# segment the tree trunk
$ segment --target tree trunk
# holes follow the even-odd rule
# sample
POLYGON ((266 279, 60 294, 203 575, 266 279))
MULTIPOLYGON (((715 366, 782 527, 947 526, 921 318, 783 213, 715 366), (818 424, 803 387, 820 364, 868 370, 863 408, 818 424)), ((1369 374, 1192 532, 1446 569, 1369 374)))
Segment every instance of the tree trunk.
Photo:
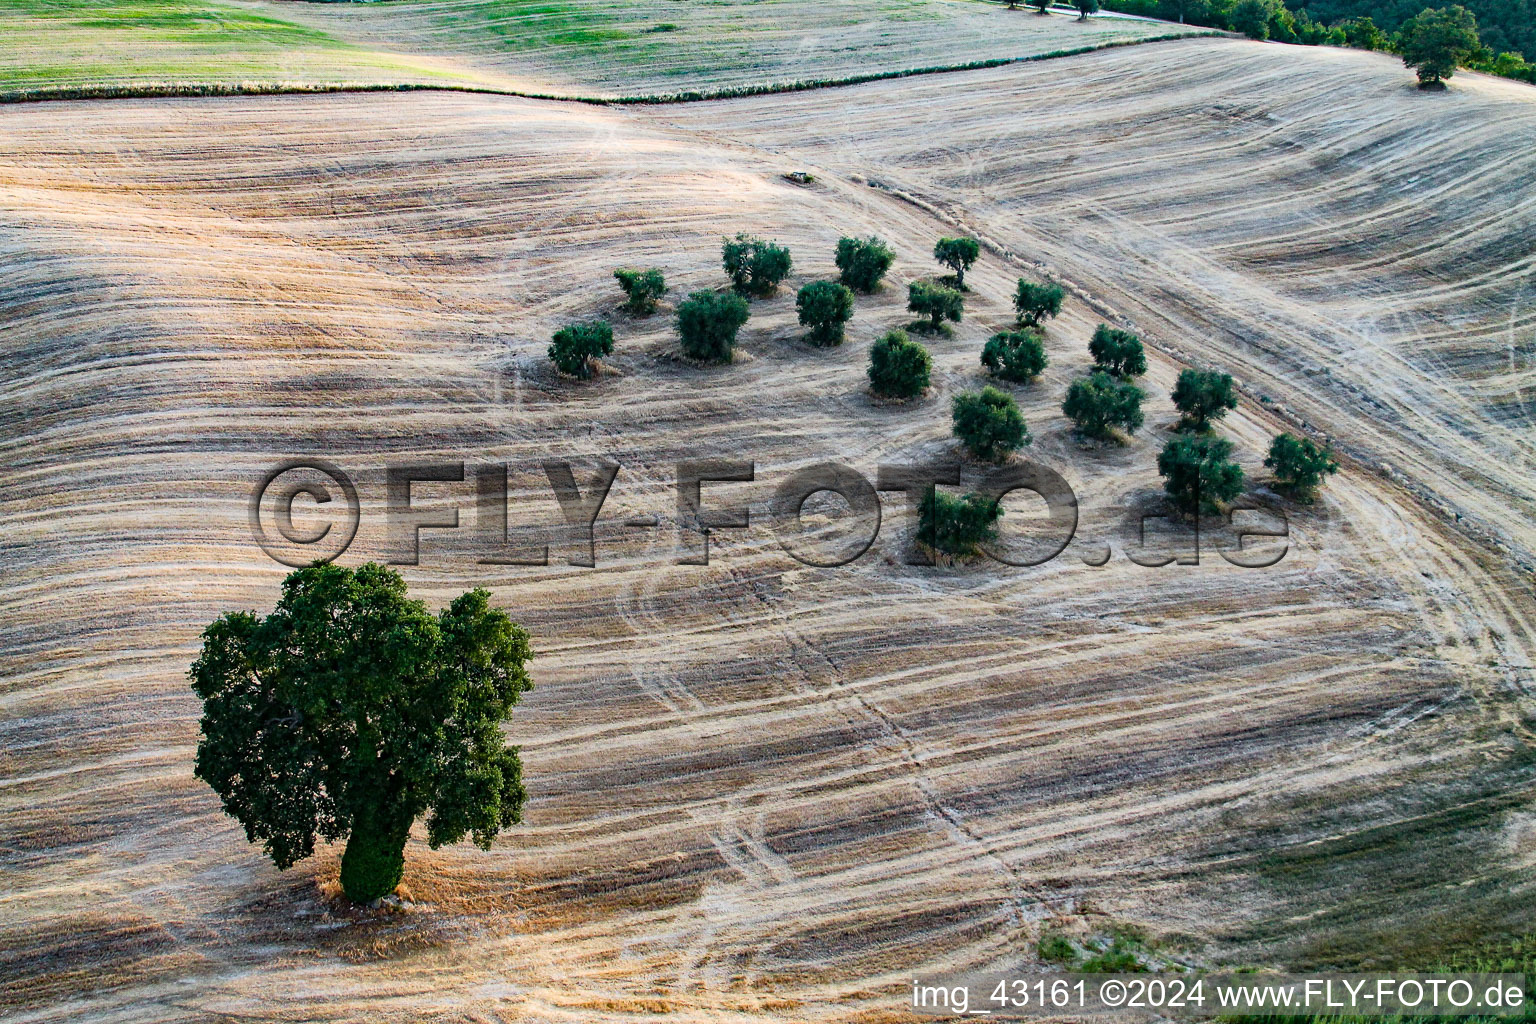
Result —
POLYGON ((367 903, 393 892, 402 879, 404 864, 404 846, 409 834, 409 820, 403 824, 378 821, 372 809, 355 815, 340 867, 340 879, 345 895, 354 902, 367 903))

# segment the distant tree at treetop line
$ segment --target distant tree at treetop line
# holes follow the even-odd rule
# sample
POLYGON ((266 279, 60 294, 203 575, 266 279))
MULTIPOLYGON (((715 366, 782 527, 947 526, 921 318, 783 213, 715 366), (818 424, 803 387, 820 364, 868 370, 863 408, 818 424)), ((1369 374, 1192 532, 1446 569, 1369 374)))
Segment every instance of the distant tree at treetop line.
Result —
POLYGON ((1443 88, 1443 80, 1453 76, 1457 67, 1475 56, 1479 48, 1475 17, 1464 7, 1454 5, 1440 10, 1426 10, 1403 25, 1397 41, 1404 63, 1416 70, 1421 88, 1443 88))
MULTIPOLYGON (((1389 49, 1389 39, 1409 20, 1426 9, 1426 0, 1289 0, 1276 21, 1270 24, 1269 38, 1285 42, 1338 45, 1372 49, 1389 49), (1343 40, 1332 33, 1328 26, 1345 30, 1343 40), (1365 19, 1372 21, 1369 29, 1364 26, 1365 19)), ((1536 13, 1531 0, 1463 0, 1463 5, 1476 17, 1483 50, 1466 66, 1536 84, 1536 46, 1536 13)), ((1232 12, 1239 0, 1103 0, 1104 9, 1229 30, 1233 29, 1232 12)))

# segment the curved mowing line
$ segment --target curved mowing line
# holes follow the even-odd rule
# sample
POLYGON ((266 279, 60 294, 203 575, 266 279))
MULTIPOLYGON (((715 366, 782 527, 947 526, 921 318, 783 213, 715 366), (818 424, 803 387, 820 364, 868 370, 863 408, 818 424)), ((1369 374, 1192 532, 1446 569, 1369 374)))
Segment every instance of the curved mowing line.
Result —
POLYGON ((1019 57, 990 59, 957 64, 867 73, 848 77, 805 80, 663 94, 609 97, 550 94, 482 86, 424 83, 314 83, 250 82, 226 83, 170 83, 44 87, 0 92, 0 103, 14 103, 104 99, 247 96, 357 92, 442 91, 496 95, 601 105, 653 105, 696 102, 839 87, 916 76, 982 69, 1075 56, 1108 49, 1182 39, 1232 35, 1215 29, 1113 41, 1019 57))

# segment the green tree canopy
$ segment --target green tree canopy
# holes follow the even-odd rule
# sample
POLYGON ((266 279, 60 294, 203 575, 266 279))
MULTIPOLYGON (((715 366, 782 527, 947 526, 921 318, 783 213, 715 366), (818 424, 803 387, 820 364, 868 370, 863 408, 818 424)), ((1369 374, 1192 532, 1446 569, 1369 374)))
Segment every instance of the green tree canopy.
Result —
POLYGON ((1336 26, 1344 30, 1346 43, 1349 47, 1371 50, 1386 50, 1392 41, 1378 26, 1370 16, 1362 16, 1345 19, 1336 26))
POLYGON ((1022 325, 1036 328, 1040 327, 1044 320, 1059 315, 1065 291, 1057 283, 1036 284, 1021 278, 1018 282, 1014 301, 1018 322, 1022 325))
POLYGON ((1337 472, 1339 467, 1330 448, 1319 446, 1311 440, 1284 432, 1274 438, 1264 465, 1274 471, 1276 481, 1303 501, 1310 502, 1327 476, 1337 472))
POLYGON ((861 293, 871 293, 879 284, 894 261, 895 256, 892 250, 878 237, 871 236, 863 239, 844 237, 839 240, 835 255, 835 263, 839 270, 842 284, 861 293))
POLYGON ((548 356, 561 372, 583 379, 592 377, 595 360, 610 353, 613 346, 612 330, 607 321, 600 320, 586 323, 571 324, 556 332, 547 351, 548 356))
POLYGON ((695 291, 677 308, 677 325, 683 352, 691 358, 714 362, 725 362, 731 359, 739 329, 749 319, 750 311, 747 301, 738 294, 695 291))
POLYGON ((1397 42, 1404 64, 1416 70, 1421 88, 1442 87, 1444 79, 1452 77, 1458 65, 1471 59, 1480 49, 1476 18, 1465 7, 1454 5, 1440 10, 1427 8, 1402 26, 1397 42))
POLYGON ((1280 12, 1284 10, 1281 0, 1237 0, 1231 11, 1230 18, 1233 29, 1257 40, 1265 40, 1271 37, 1271 28, 1280 12))
POLYGON ((989 385, 978 392, 957 394, 952 401, 953 433, 976 458, 999 461, 1020 447, 1028 445, 1033 441, 1013 396, 989 385))
POLYGON ((1026 383, 1038 376, 1049 365, 1042 336, 1035 329, 996 332, 985 344, 980 357, 981 364, 994 376, 1011 382, 1026 383))
POLYGON ((1232 445, 1229 440, 1209 435, 1186 435, 1172 437, 1158 457, 1158 471, 1164 478, 1165 489, 1179 510, 1191 513, 1198 507, 1204 513, 1215 513, 1225 503, 1242 494, 1245 477, 1240 466, 1230 460, 1232 445))
MULTIPOLYGON (((937 332, 942 329, 944 320, 959 322, 962 318, 964 299, 961 292, 929 281, 916 281, 909 285, 908 310, 931 319, 925 329, 937 332)), ((912 327, 924 327, 920 323, 912 327)))
POLYGON ((1079 431, 1087 436, 1102 438, 1110 436, 1112 428, 1119 428, 1131 435, 1143 425, 1141 405, 1144 395, 1143 390, 1127 380, 1118 379, 1102 371, 1097 371, 1087 377, 1077 379, 1069 386, 1063 405, 1063 413, 1073 421, 1079 431))
POLYGON ((627 298, 624 309, 633 316, 645 316, 655 311, 658 300, 665 294, 666 286, 664 276, 661 270, 654 268, 642 270, 638 269, 621 268, 613 272, 627 298))
POLYGON ((1183 426, 1199 430, 1206 430, 1211 420, 1222 418, 1228 410, 1236 408, 1238 403, 1231 375, 1215 371, 1190 368, 1181 371, 1172 395, 1173 402, 1183 415, 1183 426))
POLYGON ((957 289, 964 290, 964 274, 979 257, 980 249, 978 240, 970 237, 942 238, 935 244, 933 253, 935 260, 955 271, 957 289))
POLYGON ((838 346, 844 341, 844 324, 852 317, 854 302, 852 292, 845 285, 830 281, 815 281, 805 285, 798 292, 796 302, 800 324, 810 328, 806 339, 819 346, 838 346))
POLYGON ((997 538, 997 522, 1003 512, 1000 502, 971 492, 958 499, 931 487, 919 507, 918 541, 932 549, 952 555, 962 556, 975 554, 980 546, 997 538))
POLYGON ((464 594, 435 616, 408 594, 399 574, 371 562, 356 569, 320 564, 289 574, 274 612, 263 618, 247 612, 226 613, 204 631, 202 652, 189 671, 194 691, 205 703, 195 773, 218 793, 225 808, 282 870, 311 855, 318 837, 330 842, 348 836, 340 878, 348 898, 366 902, 393 891, 403 872, 404 848, 413 820, 427 812, 428 841, 433 848, 469 837, 487 849, 500 830, 520 821, 525 797, 517 748, 506 746, 500 725, 532 684, 524 667, 532 655, 527 634, 477 590, 464 594))
POLYGON ((893 330, 879 338, 870 348, 870 364, 867 371, 873 392, 883 397, 894 398, 910 398, 920 394, 928 387, 930 381, 931 359, 926 349, 920 344, 911 340, 904 331, 893 330))
POLYGON ((771 296, 779 284, 788 274, 792 265, 792 259, 787 247, 739 232, 734 239, 722 239, 722 263, 735 291, 744 296, 762 297, 771 296))
POLYGON ((1099 324, 1089 344, 1089 351, 1095 362, 1095 368, 1118 377, 1138 376, 1146 373, 1147 365, 1143 346, 1138 336, 1130 332, 1099 324))

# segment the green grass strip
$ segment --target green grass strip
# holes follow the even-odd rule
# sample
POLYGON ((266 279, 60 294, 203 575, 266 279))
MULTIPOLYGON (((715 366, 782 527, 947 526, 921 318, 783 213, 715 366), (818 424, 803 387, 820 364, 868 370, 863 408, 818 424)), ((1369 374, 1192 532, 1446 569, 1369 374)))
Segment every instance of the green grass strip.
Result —
POLYGON ((0 92, 0 103, 15 103, 72 100, 187 97, 211 97, 366 92, 446 91, 605 105, 654 105, 698 102, 822 89, 917 76, 976 70, 1076 56, 1107 49, 1182 39, 1231 35, 1221 31, 1209 30, 1112 41, 1020 57, 998 58, 955 64, 861 74, 839 78, 825 78, 672 93, 611 97, 547 94, 490 87, 425 83, 292 83, 270 82, 209 83, 168 83, 40 87, 0 92))

